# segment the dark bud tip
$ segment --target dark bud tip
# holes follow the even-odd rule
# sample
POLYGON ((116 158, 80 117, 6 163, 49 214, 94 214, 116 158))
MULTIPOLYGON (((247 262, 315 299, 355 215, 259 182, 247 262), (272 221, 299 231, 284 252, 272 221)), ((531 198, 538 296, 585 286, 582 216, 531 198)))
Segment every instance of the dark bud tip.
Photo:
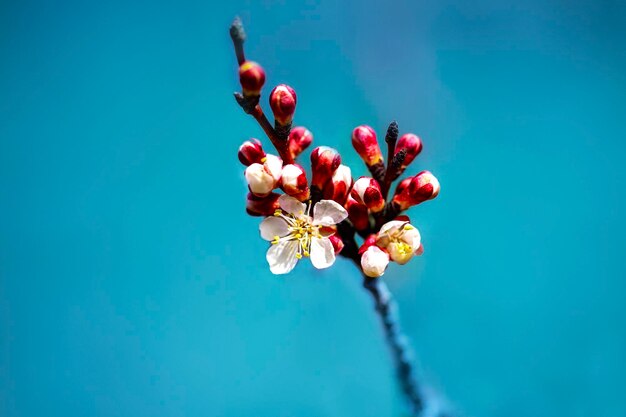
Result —
POLYGON ((397 140, 399 134, 399 130, 398 125, 396 121, 392 121, 388 127, 385 139, 386 143, 391 143, 395 144, 397 140))
POLYGON ((246 34, 241 20, 237 15, 233 21, 230 27, 230 35, 233 40, 233 41, 244 42, 246 38, 246 34))
POLYGON ((406 157, 407 153, 406 149, 401 149, 400 151, 395 154, 392 160, 391 165, 394 170, 398 170, 401 168, 404 161, 406 157))

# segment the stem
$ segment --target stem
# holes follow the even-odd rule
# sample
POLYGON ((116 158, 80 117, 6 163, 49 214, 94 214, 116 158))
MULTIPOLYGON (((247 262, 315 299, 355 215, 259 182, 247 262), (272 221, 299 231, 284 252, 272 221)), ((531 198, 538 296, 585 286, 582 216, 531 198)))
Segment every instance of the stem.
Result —
POLYGON ((386 285, 381 279, 375 278, 364 277, 363 286, 373 297, 375 304, 375 308, 382 322, 387 342, 389 344, 396 367, 397 377, 403 392, 407 398, 411 406, 413 415, 420 415, 424 408, 424 401, 422 392, 414 374, 414 366, 411 361, 411 351, 408 340, 401 330, 398 318, 397 309, 397 305, 386 285))
MULTIPOLYGON (((234 94, 236 100, 245 112, 253 116, 264 131, 276 149, 285 164, 290 164, 294 162, 293 158, 288 149, 288 137, 290 126, 286 131, 286 135, 281 131, 282 135, 278 134, 265 115, 259 103, 260 96, 249 96, 238 92, 234 94)), ((243 45, 246 37, 243 25, 239 17, 236 17, 232 23, 230 29, 230 35, 232 39, 239 66, 245 62, 245 57, 243 45)))
POLYGON ((398 125, 396 121, 392 121, 389 126, 385 137, 385 141, 387 144, 387 167, 381 187, 382 194, 384 199, 386 200, 391 183, 393 179, 392 179, 394 167, 393 160, 395 152, 395 148, 399 132, 398 125))
POLYGON ((267 118, 264 113, 261 107, 257 104, 250 114, 252 115, 262 128, 276 149, 284 163, 285 164, 292 164, 294 161, 288 149, 288 141, 280 138, 279 137, 267 118))
POLYGON ((237 58, 238 64, 241 66, 245 61, 245 56, 243 46, 246 36, 242 23, 239 17, 235 17, 231 25, 230 30, 230 35, 233 42, 234 47, 237 58))
MULTIPOLYGON (((439 409, 438 405, 434 398, 427 397, 423 391, 417 377, 411 347, 408 339, 404 334, 400 326, 398 311, 398 307, 391 293, 382 278, 371 278, 363 275, 363 286, 373 298, 375 305, 375 310, 380 318, 385 333, 385 337, 390 348, 396 369, 396 376, 404 395, 411 407, 411 416, 418 417, 450 417, 450 415, 439 409)), ((338 227, 338 232, 344 241, 345 246, 340 254, 353 261, 361 272, 360 259, 358 247, 354 238, 354 230, 350 223, 342 222, 338 227)))

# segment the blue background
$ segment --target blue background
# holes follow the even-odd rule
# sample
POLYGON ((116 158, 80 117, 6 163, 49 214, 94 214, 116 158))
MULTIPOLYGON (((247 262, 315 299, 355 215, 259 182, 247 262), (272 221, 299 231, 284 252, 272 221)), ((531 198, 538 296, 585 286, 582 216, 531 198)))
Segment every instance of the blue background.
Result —
POLYGON ((369 123, 381 133, 392 119, 424 139, 425 149, 410 171, 429 169, 442 181, 441 197, 411 210, 427 252, 404 267, 392 266, 384 277, 400 303, 404 327, 415 345, 424 377, 469 416, 626 416, 625 190, 626 7, 615 2, 572 1, 380 2, 362 1, 253 2, 1 2, 0 7, 0 416, 400 416, 403 409, 377 319, 352 265, 342 259, 331 270, 317 271, 304 263, 287 278, 270 275, 264 257, 267 244, 257 237, 258 219, 245 216, 243 170, 235 157, 239 143, 251 136, 263 138, 260 128, 238 108, 230 94, 237 88, 236 65, 227 30, 233 15, 241 14, 249 34, 247 55, 265 66, 269 86, 288 81, 298 92, 297 122, 312 129, 316 143, 337 147, 356 175, 366 173, 350 146, 349 133, 356 124, 369 123))

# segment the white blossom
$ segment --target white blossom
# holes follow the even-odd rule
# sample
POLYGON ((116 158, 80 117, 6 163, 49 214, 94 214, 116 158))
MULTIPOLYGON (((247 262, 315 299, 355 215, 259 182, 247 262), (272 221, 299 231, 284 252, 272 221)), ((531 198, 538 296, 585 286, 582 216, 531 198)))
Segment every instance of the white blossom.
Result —
POLYGON ((310 257, 313 266, 319 269, 327 268, 335 262, 335 255, 332 243, 328 237, 334 233, 321 228, 335 225, 344 220, 348 215, 347 211, 339 204, 330 200, 322 200, 315 204, 312 216, 309 206, 288 195, 283 195, 278 199, 281 209, 274 216, 264 219, 260 226, 261 237, 272 243, 266 255, 271 271, 275 274, 285 274, 291 271, 301 257, 310 257))

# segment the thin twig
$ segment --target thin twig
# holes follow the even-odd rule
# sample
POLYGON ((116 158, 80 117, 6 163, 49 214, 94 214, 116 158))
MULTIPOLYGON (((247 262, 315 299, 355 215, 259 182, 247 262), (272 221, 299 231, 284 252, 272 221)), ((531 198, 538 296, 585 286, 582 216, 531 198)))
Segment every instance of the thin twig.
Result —
POLYGON ((396 121, 392 121, 389 126, 385 137, 385 141, 387 144, 387 167, 385 173, 383 182, 381 185, 381 189, 384 200, 387 198, 388 193, 392 180, 393 174, 392 170, 396 170, 395 169, 393 162, 395 152, 395 148, 397 140, 399 133, 398 125, 396 121))

